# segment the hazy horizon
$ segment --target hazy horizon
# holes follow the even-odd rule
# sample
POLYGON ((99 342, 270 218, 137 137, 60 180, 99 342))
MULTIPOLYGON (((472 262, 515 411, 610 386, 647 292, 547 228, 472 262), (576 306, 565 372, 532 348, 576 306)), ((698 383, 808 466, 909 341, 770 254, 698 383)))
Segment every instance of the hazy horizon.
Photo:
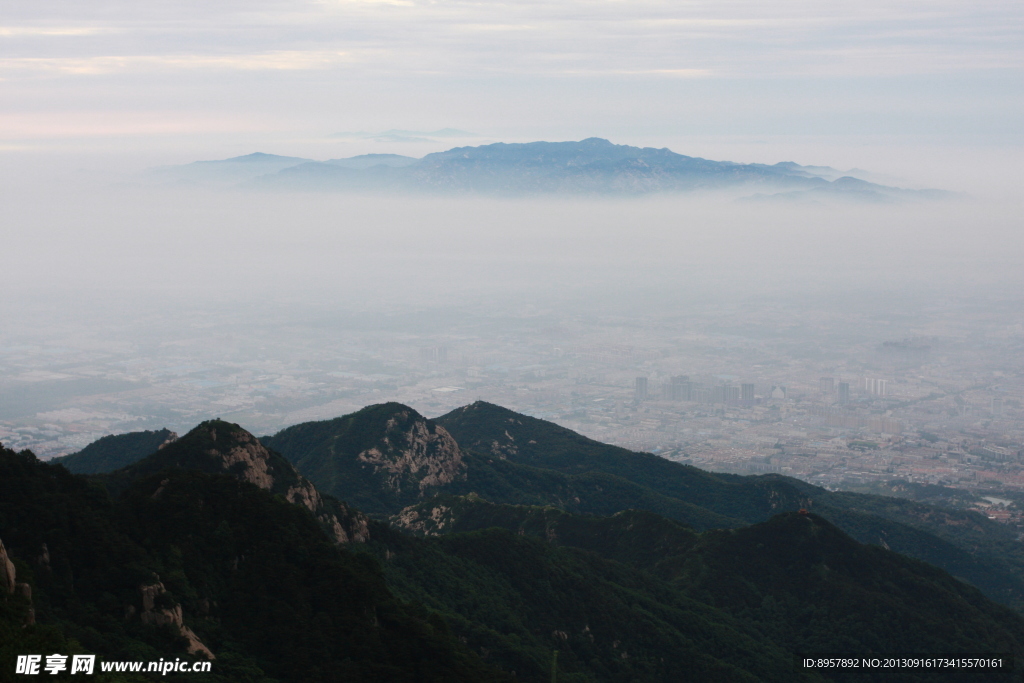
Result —
MULTIPOLYGON (((19 391, 44 376, 136 377, 138 367, 161 367, 161 349, 195 329, 215 330, 203 350, 230 363, 233 335, 270 334, 266 363, 287 363, 308 326, 355 334, 360 352, 373 356, 377 338, 358 332, 369 317, 412 346, 444 344, 444 327, 469 336, 480 320, 500 320, 503 332, 478 343, 496 353, 520 325, 581 318, 580 339, 612 325, 669 340, 659 321, 669 320, 687 335, 687 320, 758 318, 752 340, 803 324, 828 349, 842 330, 871 329, 877 341, 941 328, 953 311, 971 310, 990 334, 1012 328, 1024 270, 1019 183, 1024 167, 1021 6, 1011 3, 775 3, 533 3, 476 5, 459 2, 135 3, 29 3, 18 0, 1 21, 0 194, 5 261, 0 273, 4 391, 19 391), (493 142, 566 141, 591 137, 739 163, 794 163, 866 171, 888 186, 947 189, 957 199, 864 206, 847 202, 745 203, 729 192, 653 194, 639 197, 533 196, 517 198, 246 191, 140 183, 146 169, 260 152, 325 160, 377 152, 413 156, 493 142), (78 364, 50 362, 72 348, 78 364)), ((204 374, 195 400, 213 400, 204 374)), ((54 379, 52 401, 60 403, 61 380, 54 379)))

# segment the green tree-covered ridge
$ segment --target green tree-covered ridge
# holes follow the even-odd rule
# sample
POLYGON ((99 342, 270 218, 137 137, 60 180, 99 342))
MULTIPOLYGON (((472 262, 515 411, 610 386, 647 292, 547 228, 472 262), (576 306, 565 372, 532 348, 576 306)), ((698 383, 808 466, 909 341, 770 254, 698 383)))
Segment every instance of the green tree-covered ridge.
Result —
MULTIPOLYGON (((782 475, 746 476, 712 473, 655 456, 597 442, 565 428, 485 402, 476 402, 431 421, 396 403, 375 405, 336 420, 303 423, 262 440, 283 454, 324 491, 346 501, 374 499, 364 510, 381 518, 398 514, 416 494, 420 501, 437 494, 460 495, 475 493, 492 502, 527 505, 550 505, 569 512, 608 515, 627 509, 647 510, 702 530, 739 527, 764 521, 778 512, 809 508, 859 541, 882 546, 930 563, 975 586, 991 598, 1019 610, 1024 608, 1024 548, 1011 530, 978 514, 884 496, 834 492, 782 475), (452 436, 460 448, 461 475, 446 483, 421 487, 400 499, 382 489, 380 473, 357 457, 369 444, 348 435, 383 434, 382 426, 394 413, 413 415, 429 429, 443 429, 452 436)), ((388 466, 399 467, 402 460, 401 448, 392 450, 388 466)))
POLYGON ((136 432, 126 434, 105 436, 90 444, 77 453, 52 459, 50 463, 59 463, 72 472, 78 474, 94 474, 114 471, 138 461, 153 453, 165 445, 177 439, 177 434, 166 429, 136 432))

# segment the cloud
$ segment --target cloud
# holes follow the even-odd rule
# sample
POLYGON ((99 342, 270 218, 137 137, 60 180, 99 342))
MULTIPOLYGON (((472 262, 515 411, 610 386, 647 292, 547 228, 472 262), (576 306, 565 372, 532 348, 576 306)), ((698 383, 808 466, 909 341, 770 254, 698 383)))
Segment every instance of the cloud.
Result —
POLYGON ((659 76, 683 78, 705 78, 714 75, 712 71, 707 69, 687 68, 664 68, 642 69, 625 69, 610 68, 606 69, 569 69, 559 72, 566 75, 578 75, 595 76, 604 75, 627 76, 659 76))
POLYGON ((141 55, 101 56, 82 58, 22 58, 0 59, 0 72, 7 70, 29 70, 59 72, 66 74, 90 75, 137 70, 177 69, 243 70, 305 70, 331 67, 351 60, 351 56, 343 52, 319 51, 281 51, 261 54, 215 55, 141 55))
POLYGON ((1024 4, 1004 1, 920 0, 779 0, 769 3, 746 0, 529 0, 481 2, 477 0, 301 0, 134 2, 130 0, 8 0, 0 33, 0 76, 7 94, 0 113, 63 112, 130 109, 202 111, 244 119, 256 110, 276 120, 288 135, 316 136, 335 129, 431 128, 449 125, 519 135, 526 129, 569 137, 655 129, 733 135, 890 133, 1007 135, 1020 108, 1024 42, 1024 4))
POLYGON ((670 71, 678 75, 781 76, 829 73, 867 75, 935 72, 936 67, 961 71, 1003 68, 1002 63, 1024 62, 1021 37, 1022 13, 1018 3, 984 0, 968 5, 954 0, 836 3, 784 0, 768 4, 742 1, 673 3, 650 0, 630 2, 555 1, 549 2, 508 2, 353 0, 301 3, 243 3, 131 5, 112 0, 97 0, 84 9, 69 5, 60 14, 72 19, 47 25, 47 12, 16 0, 24 25, 0 27, 0 37, 36 37, 29 46, 15 45, 6 51, 6 67, 78 74, 106 73, 127 68, 252 69, 275 70, 317 69, 346 63, 339 55, 367 53, 366 67, 377 70, 457 75, 493 71, 537 76, 594 73, 647 75, 670 71), (62 37, 103 35, 104 42, 73 51, 62 37), (87 24, 108 8, 120 20, 100 27, 87 24), (881 65, 877 54, 893 55, 893 61, 881 65), (576 61, 572 69, 553 63, 561 60, 576 61), (51 46, 37 44, 53 38, 51 46))
MULTIPOLYGON (((256 132, 267 129, 267 123, 256 115, 243 117, 236 115, 221 115, 206 113, 187 113, 172 111, 139 111, 123 109, 99 111, 39 111, 15 114, 0 113, 0 130, 5 138, 28 140, 43 138, 70 138, 124 136, 149 136, 170 134, 248 132, 256 132)), ((24 146, 8 142, 0 142, 0 149, 15 150, 24 146)))
POLYGON ((82 26, 0 26, 0 37, 38 36, 43 37, 68 36, 89 36, 116 33, 120 30, 112 27, 82 26))

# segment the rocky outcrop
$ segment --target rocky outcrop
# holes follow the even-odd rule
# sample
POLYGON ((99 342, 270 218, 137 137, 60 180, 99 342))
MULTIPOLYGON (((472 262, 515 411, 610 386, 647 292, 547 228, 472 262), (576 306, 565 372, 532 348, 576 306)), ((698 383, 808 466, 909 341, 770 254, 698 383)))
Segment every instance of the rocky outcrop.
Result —
POLYGON ((32 589, 30 584, 24 582, 20 582, 15 584, 15 592, 23 597, 28 606, 25 618, 25 625, 31 625, 35 624, 35 613, 32 595, 32 589))
POLYGON ((360 512, 342 503, 336 503, 337 511, 327 516, 319 518, 331 531, 337 543, 359 542, 360 543, 368 541, 370 536, 369 529, 369 518, 360 512))
MULTIPOLYGON (((270 471, 270 455, 267 449, 249 432, 240 429, 231 433, 230 447, 225 450, 214 448, 207 451, 209 455, 219 458, 223 469, 232 473, 238 478, 270 491, 274 486, 275 480, 270 471)), ((217 442, 217 428, 211 425, 207 427, 212 441, 217 442)))
POLYGON ((417 486, 421 497, 426 489, 445 485, 465 475, 466 466, 462 451, 452 436, 444 429, 407 410, 403 410, 392 416, 386 423, 384 435, 379 445, 360 452, 357 456, 357 460, 370 464, 378 474, 383 474, 384 486, 397 493, 402 492, 404 487, 417 486))
POLYGON ((393 525, 415 534, 428 536, 433 535, 439 535, 445 531, 445 527, 449 524, 451 515, 451 508, 444 505, 439 505, 427 508, 420 506, 411 506, 404 509, 397 515, 390 520, 393 525))
MULTIPOLYGON (((157 576, 157 583, 140 585, 142 611, 138 614, 142 623, 159 626, 169 625, 188 641, 187 651, 191 654, 201 654, 212 660, 216 659, 215 655, 205 646, 194 632, 184 624, 181 604, 160 604, 167 602, 162 598, 169 597, 164 586, 157 576)), ((129 609, 128 616, 133 613, 135 609, 129 609)))
POLYGON ((503 437, 506 437, 501 441, 495 439, 491 441, 490 448, 491 454, 501 459, 505 459, 518 455, 518 447, 515 443, 514 437, 505 429, 503 437))
POLYGON ((50 561, 50 555, 48 545, 44 542, 41 546, 41 551, 37 559, 39 565, 47 570, 51 570, 50 561))
POLYGON ((287 489, 285 493, 285 498, 290 502, 301 505, 314 514, 323 507, 323 502, 319 493, 313 484, 300 476, 299 481, 287 489))
POLYGON ((10 559, 1 539, 0 539, 0 590, 12 595, 16 589, 16 573, 14 565, 10 559))
POLYGON ((366 516, 342 503, 336 503, 333 510, 329 507, 313 484, 299 475, 299 481, 286 490, 285 497, 289 502, 305 507, 320 521, 337 543, 364 542, 369 539, 369 521, 366 516))
POLYGON ((25 615, 25 625, 35 624, 35 614, 32 599, 32 590, 30 584, 16 581, 16 569, 0 539, 0 591, 13 595, 17 594, 24 598, 27 605, 27 611, 25 615))
MULTIPOLYGON (((478 521, 487 519, 485 526, 501 526, 502 524, 489 514, 502 507, 493 505, 474 492, 465 495, 453 496, 440 495, 407 507, 388 519, 391 525, 413 534, 423 536, 431 536, 454 532, 468 517, 478 521)), ((531 509, 508 506, 512 510, 531 509)))

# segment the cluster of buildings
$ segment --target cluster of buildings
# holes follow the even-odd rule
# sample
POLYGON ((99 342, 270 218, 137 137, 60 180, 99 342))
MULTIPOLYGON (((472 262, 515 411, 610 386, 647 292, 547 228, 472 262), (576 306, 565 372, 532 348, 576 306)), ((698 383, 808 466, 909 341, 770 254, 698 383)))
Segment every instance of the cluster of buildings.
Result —
POLYGON ((730 319, 711 309, 666 321, 581 319, 570 312, 527 324, 515 314, 429 332, 390 321, 386 328, 313 326, 280 329, 206 316, 189 325, 140 332, 130 344, 56 332, 30 343, 0 336, 0 443, 50 456, 71 452, 108 433, 167 427, 181 433, 203 419, 222 416, 262 435, 302 421, 333 418, 373 403, 400 400, 430 417, 480 399, 556 422, 593 438, 714 470, 743 473, 782 473, 835 488, 898 479, 987 491, 1024 489, 1024 361, 1018 352, 1024 333, 1004 327, 998 315, 990 319, 921 314, 919 336, 891 342, 892 330, 869 315, 839 319, 828 311, 736 310, 730 319), (805 322, 821 318, 819 336, 805 322))
MULTIPOLYGON (((755 384, 745 383, 738 386, 726 383, 722 383, 711 386, 705 386, 699 382, 691 381, 688 375, 673 376, 656 391, 652 391, 647 377, 636 377, 635 382, 635 390, 634 394, 636 402, 643 402, 660 395, 660 398, 673 401, 688 401, 705 404, 726 404, 733 405, 740 404, 753 405, 755 401, 755 384)), ((786 387, 773 387, 772 391, 780 390, 784 396, 786 387)))

